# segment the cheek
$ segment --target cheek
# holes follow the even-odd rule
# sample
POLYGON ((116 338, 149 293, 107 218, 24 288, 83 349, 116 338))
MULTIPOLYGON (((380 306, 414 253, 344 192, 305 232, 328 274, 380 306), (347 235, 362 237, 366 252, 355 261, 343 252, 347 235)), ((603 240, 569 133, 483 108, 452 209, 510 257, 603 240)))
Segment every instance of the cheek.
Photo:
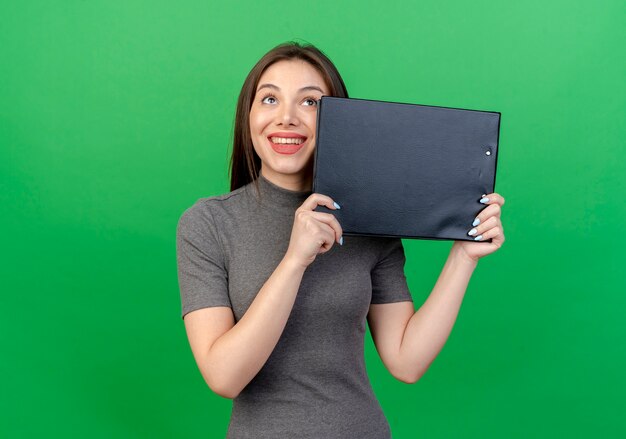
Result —
POLYGON ((257 112, 252 109, 249 116, 249 124, 252 135, 254 135, 257 129, 258 125, 258 116, 257 112))
POLYGON ((258 135, 256 136, 261 135, 267 126, 271 121, 271 116, 265 113, 259 112, 252 113, 251 111, 250 118, 250 127, 252 136, 258 135))
POLYGON ((307 126, 315 133, 317 121, 317 114, 314 112, 310 113, 309 113, 302 117, 306 120, 306 122, 307 126))

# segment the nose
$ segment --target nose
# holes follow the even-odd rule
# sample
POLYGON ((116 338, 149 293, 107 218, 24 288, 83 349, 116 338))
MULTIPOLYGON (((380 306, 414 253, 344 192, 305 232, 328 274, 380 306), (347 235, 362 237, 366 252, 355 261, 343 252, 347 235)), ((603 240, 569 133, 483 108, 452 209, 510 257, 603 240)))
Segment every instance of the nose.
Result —
POLYGON ((288 104, 284 104, 278 113, 277 118, 277 125, 287 126, 291 125, 296 126, 299 124, 299 121, 296 108, 292 105, 288 104))

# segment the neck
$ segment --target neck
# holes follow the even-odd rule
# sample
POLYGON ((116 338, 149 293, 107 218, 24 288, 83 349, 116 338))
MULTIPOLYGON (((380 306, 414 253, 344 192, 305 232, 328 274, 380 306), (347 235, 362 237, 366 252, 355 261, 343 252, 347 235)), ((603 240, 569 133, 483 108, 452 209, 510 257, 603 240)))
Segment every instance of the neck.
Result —
POLYGON ((261 173, 264 178, 275 185, 288 190, 300 192, 310 191, 312 190, 313 174, 313 170, 309 167, 306 172, 288 175, 289 174, 278 174, 264 171, 262 166, 261 173))

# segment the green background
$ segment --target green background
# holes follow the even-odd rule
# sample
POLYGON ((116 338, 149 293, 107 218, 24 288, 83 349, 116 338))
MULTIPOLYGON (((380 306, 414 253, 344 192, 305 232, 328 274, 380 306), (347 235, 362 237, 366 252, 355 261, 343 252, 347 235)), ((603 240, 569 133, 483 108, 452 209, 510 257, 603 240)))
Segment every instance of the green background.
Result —
MULTIPOLYGON (((373 386, 397 438, 626 437, 626 410, 625 237, 625 34, 623 1, 526 1, 316 2, 106 1, 0 1, 0 221, 2 252, 0 310, 0 437, 224 437, 232 403, 212 393, 197 370, 181 320, 175 256, 175 228, 181 213, 199 198, 228 192, 227 165, 236 98, 247 73, 261 55, 280 42, 296 38, 316 44, 337 64, 353 97, 497 111, 502 113, 497 189, 507 200, 502 217, 507 239, 502 249, 479 262, 449 341, 424 377, 414 385, 402 384, 385 371, 367 335, 367 365, 373 386)), ((405 241, 407 277, 417 305, 426 299, 443 265, 451 242, 405 241)))

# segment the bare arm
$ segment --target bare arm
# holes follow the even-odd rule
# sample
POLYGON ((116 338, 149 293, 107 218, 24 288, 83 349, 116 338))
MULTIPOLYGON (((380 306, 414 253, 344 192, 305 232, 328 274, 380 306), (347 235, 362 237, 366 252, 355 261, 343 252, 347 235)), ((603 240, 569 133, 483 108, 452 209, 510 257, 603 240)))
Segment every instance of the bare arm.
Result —
POLYGON ((296 212, 289 248, 281 262, 260 290, 242 318, 235 324, 232 310, 227 307, 204 308, 188 313, 184 320, 188 337, 195 359, 204 378, 211 389, 220 395, 229 398, 235 398, 262 368, 278 342, 290 314, 305 270, 318 254, 329 251, 335 241, 340 241, 342 231, 334 215, 312 211, 319 204, 334 208, 331 198, 313 193, 296 212))
POLYGON ((235 324, 232 310, 226 307, 206 308, 194 311, 186 315, 184 321, 188 337, 195 359, 206 382, 213 391, 227 398, 235 398, 264 365, 279 340, 291 311, 305 269, 288 259, 283 259, 261 289, 241 320, 235 324))
POLYGON ((374 341, 381 358, 394 377, 404 382, 414 383, 424 374, 447 340, 457 317, 467 286, 476 264, 453 248, 431 293, 416 313, 411 302, 371 305, 368 319, 374 341))
POLYGON ((448 338, 456 319, 470 279, 480 257, 492 253, 501 247, 505 239, 500 218, 501 208, 505 199, 496 193, 486 195, 482 202, 489 205, 478 216, 475 229, 470 232, 478 241, 492 238, 492 242, 455 241, 439 277, 430 295, 418 311, 414 312, 412 303, 405 302, 371 305, 368 319, 374 341, 381 358, 388 369, 397 379, 409 383, 414 383, 424 374, 441 350, 448 338))

